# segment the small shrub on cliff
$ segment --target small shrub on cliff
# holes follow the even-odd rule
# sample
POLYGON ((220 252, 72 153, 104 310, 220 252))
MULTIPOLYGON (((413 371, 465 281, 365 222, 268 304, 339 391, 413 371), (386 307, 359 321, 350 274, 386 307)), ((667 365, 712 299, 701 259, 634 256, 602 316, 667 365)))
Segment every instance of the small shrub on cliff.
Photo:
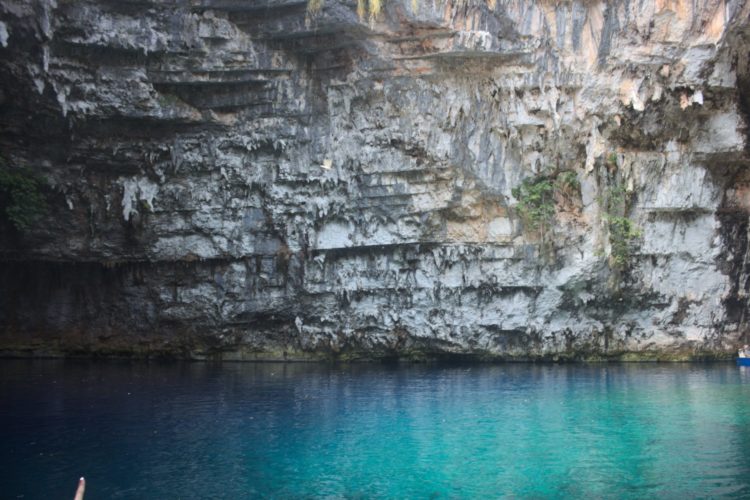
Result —
POLYGON ((566 171, 559 173, 555 179, 554 186, 555 193, 560 195, 566 202, 573 203, 576 198, 580 198, 580 194, 581 186, 576 173, 572 171, 566 171))
POLYGON ((512 194, 518 201, 517 209, 525 224, 532 230, 541 232, 543 237, 550 224, 555 212, 554 197, 554 186, 552 181, 548 177, 525 178, 519 186, 512 189, 512 194))
POLYGON ((46 211, 47 206, 42 191, 44 184, 43 180, 26 169, 9 169, 4 162, 0 162, 0 212, 3 218, 17 230, 22 231, 28 230, 46 211))
POLYGON ((641 231, 630 218, 619 216, 615 216, 608 214, 604 214, 609 226, 609 237, 611 250, 610 257, 610 262, 612 266, 619 269, 623 269, 628 265, 633 245, 641 235, 641 231))
POLYGON ((604 209, 602 217, 607 224, 609 236, 610 250, 609 263, 611 268, 618 273, 624 271, 628 266, 633 252, 642 233, 635 223, 626 216, 631 202, 632 194, 627 191, 621 183, 616 183, 606 189, 600 201, 604 209))
POLYGON ((559 190, 580 190, 580 183, 578 177, 576 173, 572 171, 564 171, 559 174, 556 178, 556 185, 559 190))
POLYGON ((554 171, 547 175, 524 179, 520 186, 512 189, 512 194, 518 201, 516 208, 526 227, 530 230, 539 233, 544 246, 549 235, 552 231, 552 225, 556 211, 556 198, 559 203, 572 202, 576 197, 580 197, 580 183, 575 172, 571 171, 554 171))
POLYGON ((616 168, 617 166, 617 153, 615 152, 610 152, 607 157, 606 159, 606 163, 609 168, 616 168))

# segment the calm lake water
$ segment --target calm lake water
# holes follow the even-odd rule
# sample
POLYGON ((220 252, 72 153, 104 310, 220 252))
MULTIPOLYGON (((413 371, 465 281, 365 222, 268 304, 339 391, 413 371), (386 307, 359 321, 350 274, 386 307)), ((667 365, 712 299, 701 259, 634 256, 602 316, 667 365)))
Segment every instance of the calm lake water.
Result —
POLYGON ((87 499, 120 498, 292 498, 329 497, 384 498, 571 497, 750 497, 750 370, 727 364, 693 364, 439 366, 326 366, 299 364, 238 364, 89 362, 4 360, 0 362, 0 480, 1 498, 72 498, 79 475, 87 476, 87 499))

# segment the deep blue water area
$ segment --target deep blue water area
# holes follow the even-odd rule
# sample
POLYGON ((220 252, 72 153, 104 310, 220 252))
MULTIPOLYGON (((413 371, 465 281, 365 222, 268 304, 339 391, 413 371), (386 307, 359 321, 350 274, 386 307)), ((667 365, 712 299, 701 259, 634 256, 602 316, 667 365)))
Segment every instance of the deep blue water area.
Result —
POLYGON ((72 498, 79 475, 88 478, 87 500, 111 498, 377 498, 596 497, 621 498, 750 497, 750 369, 727 364, 690 364, 402 366, 363 365, 158 363, 1 360, 0 371, 0 498, 72 498))

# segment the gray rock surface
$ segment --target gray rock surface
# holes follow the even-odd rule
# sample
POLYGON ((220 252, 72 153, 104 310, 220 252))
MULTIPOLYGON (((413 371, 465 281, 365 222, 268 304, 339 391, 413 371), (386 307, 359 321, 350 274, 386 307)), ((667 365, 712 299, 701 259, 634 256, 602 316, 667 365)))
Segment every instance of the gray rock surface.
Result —
POLYGON ((747 338, 750 183, 747 124, 750 109, 749 2, 735 0, 555 1, 420 0, 415 12, 409 0, 387 0, 377 19, 359 21, 355 1, 327 0, 321 13, 310 15, 303 0, 0 0, 0 152, 11 169, 22 165, 47 179, 48 212, 32 229, 19 233, 4 220, 0 229, 0 351, 6 354, 167 355, 192 358, 289 359, 465 356, 499 359, 685 359, 726 357, 747 338), (554 182, 552 220, 538 227, 524 214, 518 186, 533 179, 554 182), (626 241, 618 240, 616 225, 626 220, 633 228, 626 241))

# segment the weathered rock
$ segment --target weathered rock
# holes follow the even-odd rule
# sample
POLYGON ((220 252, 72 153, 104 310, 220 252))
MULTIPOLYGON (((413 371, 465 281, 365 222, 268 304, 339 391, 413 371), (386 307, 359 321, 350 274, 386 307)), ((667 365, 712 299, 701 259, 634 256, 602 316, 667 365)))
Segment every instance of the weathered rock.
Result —
POLYGON ((416 12, 409 1, 390 0, 373 23, 357 19, 354 1, 327 0, 319 15, 309 16, 305 0, 80 0, 0 0, 0 151, 10 165, 25 166, 48 179, 48 215, 33 229, 20 234, 5 220, 0 228, 0 349, 7 354, 154 354, 232 359, 342 359, 460 355, 502 359, 685 359, 729 356, 738 342, 747 341, 749 172, 747 129, 750 95, 748 3, 741 1, 420 1, 416 12), (554 219, 537 227, 520 210, 517 188, 525 178, 554 180, 554 219), (617 224, 630 224, 630 233, 617 233, 617 224))

